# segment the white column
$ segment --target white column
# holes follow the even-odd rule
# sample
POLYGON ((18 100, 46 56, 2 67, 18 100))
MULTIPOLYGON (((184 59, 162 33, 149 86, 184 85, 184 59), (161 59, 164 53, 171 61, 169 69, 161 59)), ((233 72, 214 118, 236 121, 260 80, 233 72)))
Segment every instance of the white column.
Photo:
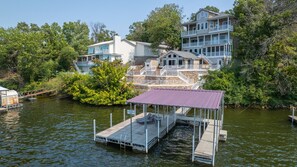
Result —
POLYGON ((148 129, 146 129, 146 136, 145 143, 146 153, 148 153, 148 129))
POLYGON ((228 35, 228 44, 230 41, 230 36, 229 23, 230 20, 228 16, 227 21, 227 25, 228 31, 227 29, 228 35))
POLYGON ((94 118, 93 123, 93 129, 94 137, 94 141, 96 141, 96 120, 94 118))
POLYGON ((110 113, 110 127, 112 127, 112 113, 110 113))
POLYGON ((158 118, 158 141, 159 143, 160 135, 160 120, 158 118))

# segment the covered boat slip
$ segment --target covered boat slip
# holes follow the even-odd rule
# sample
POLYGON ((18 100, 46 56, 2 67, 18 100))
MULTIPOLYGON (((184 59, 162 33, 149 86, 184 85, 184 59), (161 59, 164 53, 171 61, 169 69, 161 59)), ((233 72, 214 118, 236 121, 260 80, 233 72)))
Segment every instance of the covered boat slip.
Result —
POLYGON ((149 149, 163 137, 176 124, 176 121, 182 121, 188 124, 194 125, 192 140, 192 161, 196 161, 214 165, 215 153, 218 149, 218 143, 223 123, 224 111, 224 99, 223 101, 224 91, 200 90, 170 89, 153 89, 131 99, 127 101, 131 110, 133 105, 143 105, 143 113, 140 114, 133 117, 132 122, 130 120, 126 120, 108 129, 97 134, 94 132, 94 140, 99 142, 110 143, 115 143, 121 146, 129 146, 136 150, 142 151, 147 153, 149 149), (148 121, 150 117, 147 112, 147 108, 151 104, 154 108, 154 113, 149 113, 154 115, 154 121, 149 123, 148 121), (189 117, 185 115, 192 109, 194 110, 194 117, 189 117))

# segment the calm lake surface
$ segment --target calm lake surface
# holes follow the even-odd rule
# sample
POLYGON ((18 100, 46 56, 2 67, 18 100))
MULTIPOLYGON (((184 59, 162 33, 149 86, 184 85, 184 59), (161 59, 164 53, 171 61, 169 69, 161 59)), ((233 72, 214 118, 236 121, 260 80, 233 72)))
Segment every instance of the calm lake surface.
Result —
MULTIPOLYGON (((93 107, 77 103, 70 100, 53 98, 40 98, 33 102, 25 102, 23 110, 15 111, 11 111, 0 115, 0 166, 123 166, 172 166, 208 166, 191 162, 191 145, 192 127, 186 126, 177 126, 155 147, 147 154, 138 154, 131 151, 127 151, 121 150, 117 147, 112 147, 101 144, 94 144, 93 137, 92 120, 96 119, 98 132, 109 127, 109 114, 113 111, 113 123, 115 124, 123 120, 123 107, 93 107)), ((228 131, 228 137, 227 142, 219 144, 219 151, 216 156, 216 166, 297 166, 297 127, 292 126, 287 119, 287 115, 291 113, 287 110, 276 110, 226 109, 225 116, 224 129, 228 131)))

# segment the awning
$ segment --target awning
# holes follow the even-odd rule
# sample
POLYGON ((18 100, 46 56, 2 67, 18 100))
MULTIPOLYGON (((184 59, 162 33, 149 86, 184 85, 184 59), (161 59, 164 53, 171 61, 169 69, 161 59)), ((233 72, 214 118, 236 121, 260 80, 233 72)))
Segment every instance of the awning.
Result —
POLYGON ((0 91, 7 91, 10 90, 1 86, 0 87, 0 91))
POLYGON ((175 89, 153 89, 133 98, 128 100, 127 103, 142 104, 162 105, 167 106, 190 107, 190 108, 211 109, 220 109, 221 105, 220 106, 224 93, 223 91, 215 90, 197 90, 175 89))

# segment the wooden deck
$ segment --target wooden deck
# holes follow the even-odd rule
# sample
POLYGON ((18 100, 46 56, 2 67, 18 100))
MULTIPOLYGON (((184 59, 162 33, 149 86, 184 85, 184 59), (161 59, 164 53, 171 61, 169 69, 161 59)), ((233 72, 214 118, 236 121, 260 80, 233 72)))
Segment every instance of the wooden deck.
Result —
MULTIPOLYGON (((145 152, 146 150, 146 145, 145 141, 146 135, 144 127, 146 125, 137 123, 136 120, 137 118, 141 118, 145 115, 142 113, 138 115, 137 115, 132 118, 132 142, 131 139, 131 128, 130 119, 128 119, 112 127, 100 132, 96 134, 96 138, 95 141, 97 142, 106 143, 110 143, 119 144, 122 148, 122 146, 126 147, 132 147, 133 150, 136 150, 141 152, 145 152)), ((173 115, 168 116, 163 116, 159 117, 161 121, 160 120, 159 138, 161 138, 166 135, 167 132, 172 129, 175 124, 173 115), (168 117, 168 130, 167 127, 167 117, 168 117)), ((153 122, 155 123, 147 124, 148 133, 148 137, 147 150, 149 150, 158 140, 158 122, 153 122)))
MULTIPOLYGON (((197 146, 194 153, 194 160, 200 162, 208 164, 212 164, 213 152, 213 146, 214 120, 210 119, 206 129, 202 136, 200 141, 197 146)), ((226 141, 227 139, 227 131, 225 130, 220 130, 219 137, 218 136, 219 141, 226 141)), ((220 124, 220 121, 217 122, 220 124)))
POLYGON ((289 122, 290 120, 291 122, 293 118, 294 123, 297 123, 297 116, 288 115, 289 122))

